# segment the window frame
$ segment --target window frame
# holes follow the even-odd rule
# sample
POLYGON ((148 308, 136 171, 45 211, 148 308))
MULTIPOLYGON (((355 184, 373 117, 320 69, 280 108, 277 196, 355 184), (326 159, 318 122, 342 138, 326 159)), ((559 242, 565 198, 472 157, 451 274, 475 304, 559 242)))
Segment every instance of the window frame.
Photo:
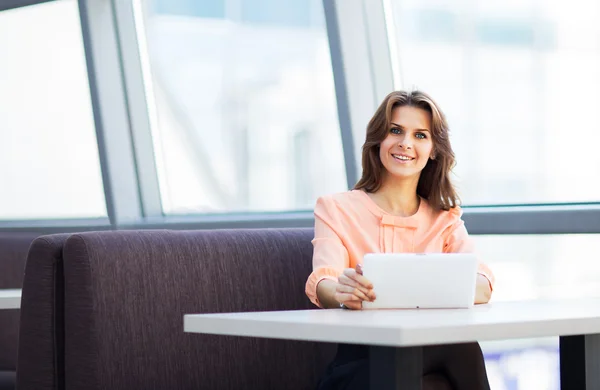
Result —
MULTIPOLYGON (((103 179, 108 218, 92 219, 0 221, 0 231, 30 230, 44 232, 161 228, 176 229, 263 228, 312 227, 315 219, 311 210, 292 210, 283 212, 165 215, 162 209, 152 138, 152 127, 157 119, 148 116, 154 103, 151 91, 146 90, 144 78, 149 76, 144 41, 139 39, 143 23, 136 15, 140 13, 141 0, 122 1, 114 0, 78 0, 103 179)), ((392 47, 395 37, 393 21, 389 16, 390 0, 323 0, 332 64, 348 187, 352 187, 360 175, 362 141, 366 124, 382 98, 391 90, 401 85, 393 60, 397 54, 392 47)), ((471 234, 549 234, 600 233, 600 201, 599 203, 507 206, 497 205, 465 207, 463 217, 471 234)), ((14 0, 0 9, 32 5, 55 0, 14 0)))
POLYGON ((55 0, 3 0, 3 1, 0 5, 0 12, 16 8, 18 8, 45 3, 53 1, 57 1, 55 0))

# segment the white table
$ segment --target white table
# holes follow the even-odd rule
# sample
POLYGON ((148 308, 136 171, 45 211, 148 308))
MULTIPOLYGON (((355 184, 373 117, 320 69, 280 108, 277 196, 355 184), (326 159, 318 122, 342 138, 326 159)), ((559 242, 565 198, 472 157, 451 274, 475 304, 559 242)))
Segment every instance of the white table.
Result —
POLYGON ((600 298, 585 298, 581 299, 501 302, 478 306, 471 309, 350 311, 340 309, 295 311, 210 314, 193 314, 184 316, 184 331, 194 333, 241 336, 370 345, 371 388, 384 389, 420 389, 422 346, 477 341, 554 336, 560 336, 561 358, 561 389, 600 389, 600 298))
POLYGON ((0 289, 0 309, 19 309, 21 301, 21 289, 0 289))

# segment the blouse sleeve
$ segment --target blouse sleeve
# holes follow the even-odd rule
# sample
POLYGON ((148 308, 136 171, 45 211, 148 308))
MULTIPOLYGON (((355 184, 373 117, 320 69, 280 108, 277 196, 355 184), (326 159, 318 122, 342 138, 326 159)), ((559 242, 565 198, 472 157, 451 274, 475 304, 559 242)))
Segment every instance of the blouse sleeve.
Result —
MULTIPOLYGON (((449 228, 450 230, 444 243, 444 253, 472 253, 475 251, 473 241, 469 236, 463 220, 460 218, 449 228)), ((487 265, 480 261, 478 262, 478 273, 486 277, 490 285, 491 290, 493 291, 495 280, 495 278, 491 270, 487 265)))
POLYGON ((337 207, 334 200, 328 197, 322 197, 317 200, 314 213, 315 217, 315 236, 312 242, 314 250, 313 253, 313 271, 308 278, 305 289, 306 294, 313 303, 319 307, 322 307, 317 297, 317 287, 318 283, 325 279, 337 281, 339 275, 343 273, 343 270, 349 266, 349 259, 348 252, 341 239, 338 233, 341 224, 339 220, 337 207))

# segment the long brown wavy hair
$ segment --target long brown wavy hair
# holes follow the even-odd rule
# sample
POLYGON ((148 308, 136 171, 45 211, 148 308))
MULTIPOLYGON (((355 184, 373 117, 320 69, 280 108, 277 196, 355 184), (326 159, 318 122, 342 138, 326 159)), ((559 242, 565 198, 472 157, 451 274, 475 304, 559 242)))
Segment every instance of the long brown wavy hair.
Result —
POLYGON ((455 156, 449 141, 449 130, 446 118, 434 100, 424 92, 418 91, 409 92, 403 91, 395 91, 386 96, 367 126, 366 140, 362 148, 362 177, 353 188, 373 193, 380 189, 385 173, 385 169, 380 159, 380 144, 388 136, 391 126, 392 112, 396 107, 409 106, 422 109, 431 114, 432 127, 430 130, 432 138, 434 159, 429 160, 421 173, 417 187, 417 194, 428 201, 433 208, 439 210, 448 210, 459 205, 460 200, 450 178, 451 171, 455 165, 455 156))

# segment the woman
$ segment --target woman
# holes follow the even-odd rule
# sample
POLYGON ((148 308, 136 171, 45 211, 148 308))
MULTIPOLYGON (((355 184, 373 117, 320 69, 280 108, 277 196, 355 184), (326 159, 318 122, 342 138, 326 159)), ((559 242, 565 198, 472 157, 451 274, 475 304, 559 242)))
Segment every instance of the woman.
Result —
MULTIPOLYGON (((335 308, 362 309, 362 301, 371 301, 376 299, 372 284, 363 276, 360 267, 364 254, 372 252, 473 252, 473 246, 461 217, 457 194, 450 180, 450 173, 456 161, 449 141, 448 126, 442 111, 427 94, 417 91, 412 92, 396 91, 386 97, 368 124, 366 138, 362 152, 363 173, 361 178, 352 191, 318 198, 315 210, 315 228, 313 270, 306 284, 306 293, 313 303, 322 308, 335 308)), ((424 348, 424 368, 423 389, 489 389, 483 356, 477 343, 464 344, 424 348)), ((364 389, 368 387, 368 350, 365 346, 340 345, 337 355, 319 386, 319 390, 364 389)), ((477 277, 475 304, 487 303, 491 296, 494 279, 492 272, 480 262, 477 277)))

